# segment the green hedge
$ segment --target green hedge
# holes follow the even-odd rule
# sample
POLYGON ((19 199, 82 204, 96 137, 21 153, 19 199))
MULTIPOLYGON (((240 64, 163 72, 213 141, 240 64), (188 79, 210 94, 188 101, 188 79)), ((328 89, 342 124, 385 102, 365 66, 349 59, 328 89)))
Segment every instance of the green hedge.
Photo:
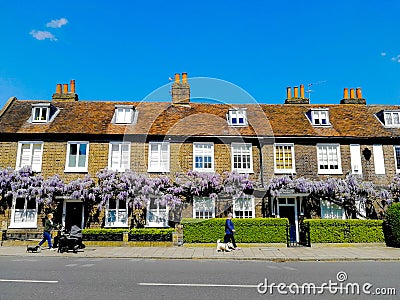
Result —
MULTIPOLYGON (((251 219, 235 219, 233 220, 235 227, 235 240, 239 243, 286 243, 286 227, 288 223, 288 219, 284 218, 253 218, 251 219)), ((225 233, 225 218, 216 218, 212 219, 182 219, 181 224, 183 225, 184 237, 184 242, 189 243, 214 243, 219 239, 223 240, 225 233)))
POLYGON ((395 203, 388 207, 388 208, 385 215, 384 227, 385 241, 387 246, 400 248, 400 203, 395 203))
POLYGON ((383 221, 379 220, 360 220, 354 219, 344 220, 322 219, 308 219, 303 222, 310 225, 310 235, 311 243, 369 243, 384 242, 384 238, 382 226, 383 221))

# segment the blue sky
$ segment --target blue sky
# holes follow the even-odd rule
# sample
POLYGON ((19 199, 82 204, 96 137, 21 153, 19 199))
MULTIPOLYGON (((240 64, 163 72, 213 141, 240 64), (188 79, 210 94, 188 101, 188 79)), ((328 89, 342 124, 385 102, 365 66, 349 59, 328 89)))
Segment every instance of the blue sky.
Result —
POLYGON ((286 96, 286 87, 312 84, 311 103, 338 103, 343 96, 343 88, 361 87, 368 104, 400 104, 400 17, 400 0, 374 1, 339 0, 335 1, 211 1, 207 0, 199 1, 74 1, 17 1, 1 0, 0 5, 0 29, 2 41, 0 49, 0 106, 2 107, 9 97, 15 96, 19 99, 51 99, 57 83, 69 83, 70 79, 76 79, 76 90, 81 100, 105 100, 138 101, 151 98, 149 94, 163 86, 156 99, 169 101, 169 78, 176 73, 187 72, 192 84, 192 94, 202 96, 210 94, 215 86, 206 92, 207 85, 196 86, 194 78, 215 78, 249 94, 249 98, 238 92, 220 96, 222 102, 248 102, 250 98, 261 103, 282 104, 286 96))

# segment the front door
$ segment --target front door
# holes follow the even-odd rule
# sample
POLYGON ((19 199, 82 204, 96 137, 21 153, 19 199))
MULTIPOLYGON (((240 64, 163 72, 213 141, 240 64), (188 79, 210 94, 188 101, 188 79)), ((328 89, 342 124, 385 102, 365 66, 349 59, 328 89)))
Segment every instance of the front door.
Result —
POLYGON ((296 199, 294 198, 279 198, 278 201, 278 211, 279 217, 284 218, 288 218, 290 227, 289 226, 290 232, 290 241, 293 242, 299 242, 298 227, 297 208, 296 203, 296 199))
POLYGON ((80 228, 83 228, 83 203, 80 201, 70 201, 66 200, 65 202, 64 200, 63 219, 63 224, 66 230, 69 231, 74 224, 80 228))

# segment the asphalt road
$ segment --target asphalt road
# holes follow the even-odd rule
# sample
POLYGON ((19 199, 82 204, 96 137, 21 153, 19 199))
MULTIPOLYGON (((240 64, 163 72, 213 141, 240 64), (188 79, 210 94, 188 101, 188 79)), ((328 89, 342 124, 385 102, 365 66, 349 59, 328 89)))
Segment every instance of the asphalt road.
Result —
POLYGON ((59 257, 4 257, 0 258, 0 299, 127 299, 334 299, 400 299, 400 262, 376 262, 372 261, 356 262, 291 262, 277 263, 264 261, 214 260, 163 260, 141 259, 114 259, 59 257), (378 297, 377 293, 393 294, 378 297))

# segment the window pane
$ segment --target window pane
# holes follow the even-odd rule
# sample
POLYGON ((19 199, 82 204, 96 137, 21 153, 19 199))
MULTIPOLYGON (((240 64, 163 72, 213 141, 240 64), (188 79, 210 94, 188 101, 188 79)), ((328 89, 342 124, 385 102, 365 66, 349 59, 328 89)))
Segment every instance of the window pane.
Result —
POLYGON ((400 147, 395 147, 395 153, 396 157, 397 169, 400 169, 400 147))
POLYGON ((17 198, 15 201, 15 209, 25 209, 25 199, 21 198, 17 198))
POLYGON ((109 202, 109 209, 116 209, 117 208, 116 205, 116 201, 114 199, 110 199, 109 202))

